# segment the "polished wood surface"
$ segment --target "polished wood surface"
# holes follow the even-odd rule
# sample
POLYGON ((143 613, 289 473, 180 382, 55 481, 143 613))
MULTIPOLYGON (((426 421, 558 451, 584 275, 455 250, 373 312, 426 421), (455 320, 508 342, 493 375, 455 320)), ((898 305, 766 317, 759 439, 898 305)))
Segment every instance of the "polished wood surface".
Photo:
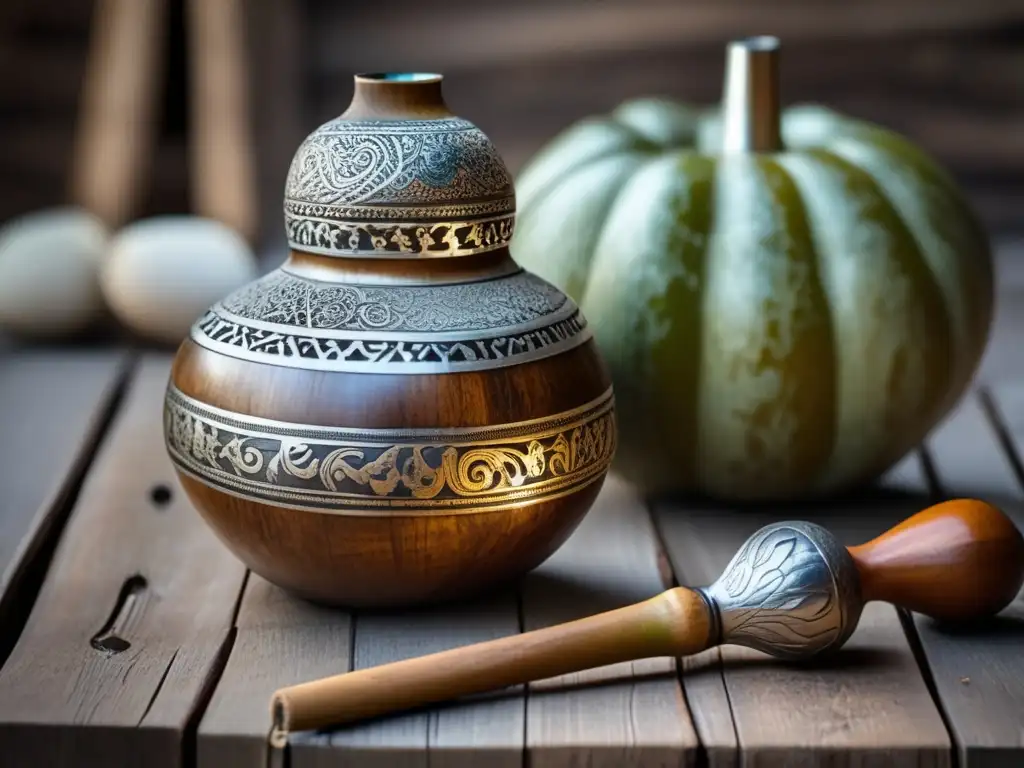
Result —
MULTIPOLYGON (((441 602, 472 595, 521 575, 546 559, 573 531, 600 491, 600 480, 565 495, 508 509, 424 515, 387 508, 359 509, 359 516, 302 510, 232 496, 185 475, 180 480, 193 502, 218 535, 254 572, 294 593, 316 601, 349 606, 390 606, 441 602)), ((481 371, 414 375, 332 372, 268 365, 222 355, 187 340, 180 347, 173 366, 172 381, 186 396, 239 415, 321 427, 377 429, 419 429, 485 427, 546 418, 581 407, 604 394, 612 383, 593 340, 564 353, 521 364, 481 371)), ((353 275, 370 282, 378 265, 382 280, 467 279, 475 266, 483 276, 514 266, 504 249, 501 253, 448 259, 408 260, 340 259, 295 253, 286 267, 343 282, 353 275)))
POLYGON ((864 601, 881 600, 936 618, 961 620, 991 616, 1005 608, 1020 590, 1024 579, 1024 538, 1007 516, 991 504, 973 499, 957 499, 940 503, 922 511, 869 542, 849 549, 859 571, 864 601))
POLYGON ((457 514, 405 515, 387 510, 376 516, 357 516, 291 509, 234 497, 182 475, 181 482, 193 503, 224 543, 256 573, 299 596, 317 602, 350 607, 402 607, 425 603, 439 603, 475 596, 519 576, 543 562, 570 535, 596 498, 601 486, 600 480, 563 497, 510 509, 457 514))
POLYGON ((282 731, 314 729, 364 719, 399 710, 580 670, 643 658, 688 655, 706 649, 711 640, 712 622, 709 606, 697 592, 679 586, 643 602, 547 628, 289 687, 275 693, 273 704, 275 726, 282 731))
POLYGON ((174 364, 173 381, 183 393, 210 405, 241 414, 301 424, 349 428, 447 428, 480 427, 542 418, 577 408, 602 395, 610 385, 608 374, 592 340, 564 354, 514 366, 485 371, 419 375, 326 372, 259 364, 217 354, 190 341, 184 342, 174 364))

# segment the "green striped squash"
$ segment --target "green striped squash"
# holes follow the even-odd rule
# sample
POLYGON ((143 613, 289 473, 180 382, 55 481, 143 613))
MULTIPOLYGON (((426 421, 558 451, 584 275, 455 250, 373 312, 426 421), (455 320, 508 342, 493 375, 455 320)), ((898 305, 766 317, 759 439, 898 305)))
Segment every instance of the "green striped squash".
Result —
POLYGON ((921 150, 896 133, 817 106, 793 106, 781 116, 782 152, 717 154, 721 133, 720 113, 655 98, 626 102, 609 115, 574 124, 536 155, 516 180, 519 213, 511 254, 522 265, 557 285, 580 304, 613 375, 621 433, 616 468, 647 492, 697 492, 734 500, 796 499, 842 491, 876 478, 920 442, 961 396, 975 372, 986 343, 992 314, 993 268, 986 235, 950 177, 921 150))

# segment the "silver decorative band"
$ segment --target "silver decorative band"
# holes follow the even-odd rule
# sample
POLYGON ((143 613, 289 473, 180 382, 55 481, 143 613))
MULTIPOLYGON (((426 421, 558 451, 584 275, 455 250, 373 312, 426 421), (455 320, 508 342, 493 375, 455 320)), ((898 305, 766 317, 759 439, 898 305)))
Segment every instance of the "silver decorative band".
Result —
POLYGON ((321 371, 360 373, 426 374, 486 370, 531 362, 568 351, 588 341, 592 334, 582 314, 574 306, 572 313, 564 318, 533 329, 521 330, 506 335, 494 334, 482 337, 470 333, 459 339, 438 340, 435 334, 409 334, 402 338, 398 334, 382 332, 377 338, 365 333, 343 339, 339 333, 326 337, 296 330, 268 330, 246 322, 240 322, 210 310, 193 325, 191 339, 200 346, 225 355, 253 362, 321 371))
POLYGON ((356 285, 308 279, 277 270, 222 299, 194 324, 190 336, 197 344, 229 356, 261 363, 328 371, 414 374, 489 369, 527 362, 570 350, 591 338, 588 327, 576 304, 558 289, 524 270, 483 280, 445 284, 356 285))
POLYGON ((580 407, 546 418, 489 427, 407 430, 326 428, 242 416, 202 404, 170 385, 165 403, 164 426, 168 451, 178 470, 217 490, 254 501, 318 512, 351 515, 467 514, 519 507, 570 494, 602 478, 617 446, 612 389, 580 407))
POLYGON ((483 253, 507 247, 513 235, 515 217, 513 213, 473 220, 430 222, 345 222, 307 215, 298 215, 285 211, 286 234, 289 246, 295 250, 323 255, 343 257, 428 258, 464 256, 483 253))
POLYGON ((504 197, 476 202, 460 202, 430 205, 425 204, 400 207, 380 204, 370 205, 344 205, 313 203, 298 200, 286 199, 284 203, 284 213, 299 217, 334 220, 341 222, 371 222, 375 220, 433 221, 475 219, 489 216, 514 213, 516 209, 514 193, 504 197))

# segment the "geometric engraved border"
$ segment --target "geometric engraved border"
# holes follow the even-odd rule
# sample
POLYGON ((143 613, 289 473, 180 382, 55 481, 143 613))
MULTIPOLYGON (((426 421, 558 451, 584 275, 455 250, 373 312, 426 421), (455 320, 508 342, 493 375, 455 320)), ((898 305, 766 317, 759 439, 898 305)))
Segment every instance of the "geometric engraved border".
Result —
POLYGON ((296 332, 284 332, 257 327, 219 314, 215 308, 207 311, 193 326, 189 337, 197 344, 228 355, 255 362, 336 372, 423 373, 485 370, 528 362, 571 350, 591 339, 591 332, 584 317, 576 307, 570 315, 544 326, 506 334, 474 337, 467 333, 465 338, 450 340, 430 340, 430 334, 408 334, 406 338, 374 338, 369 334, 361 334, 361 338, 331 338, 296 332))

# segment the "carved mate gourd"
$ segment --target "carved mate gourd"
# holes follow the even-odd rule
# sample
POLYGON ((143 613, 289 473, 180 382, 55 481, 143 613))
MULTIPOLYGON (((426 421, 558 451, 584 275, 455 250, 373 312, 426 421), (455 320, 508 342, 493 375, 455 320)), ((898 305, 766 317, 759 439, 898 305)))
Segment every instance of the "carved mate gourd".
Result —
POLYGON ((315 129, 297 149, 287 179, 283 208, 290 253, 281 267, 215 304, 195 323, 175 359, 165 405, 166 445, 187 494, 214 531, 253 571, 288 590, 313 600, 352 606, 407 605, 458 598, 519 575, 539 564, 563 542, 586 513, 601 487, 616 441, 611 383, 582 313, 563 292, 518 266, 507 251, 516 212, 512 179, 489 139, 475 125, 450 113, 441 95, 441 76, 429 74, 358 74, 351 104, 341 116, 315 129))
POLYGON ((809 522, 781 522, 759 529, 742 546, 716 582, 705 588, 674 587, 646 601, 569 623, 279 689, 272 698, 273 741, 283 742, 289 731, 322 728, 462 696, 615 663, 653 657, 690 655, 723 643, 747 646, 790 661, 836 651, 853 634, 866 602, 884 601, 946 621, 966 621, 995 615, 1016 597, 1024 580, 1024 538, 1002 511, 982 501, 962 499, 935 504, 865 544, 846 548, 825 528, 809 522))

